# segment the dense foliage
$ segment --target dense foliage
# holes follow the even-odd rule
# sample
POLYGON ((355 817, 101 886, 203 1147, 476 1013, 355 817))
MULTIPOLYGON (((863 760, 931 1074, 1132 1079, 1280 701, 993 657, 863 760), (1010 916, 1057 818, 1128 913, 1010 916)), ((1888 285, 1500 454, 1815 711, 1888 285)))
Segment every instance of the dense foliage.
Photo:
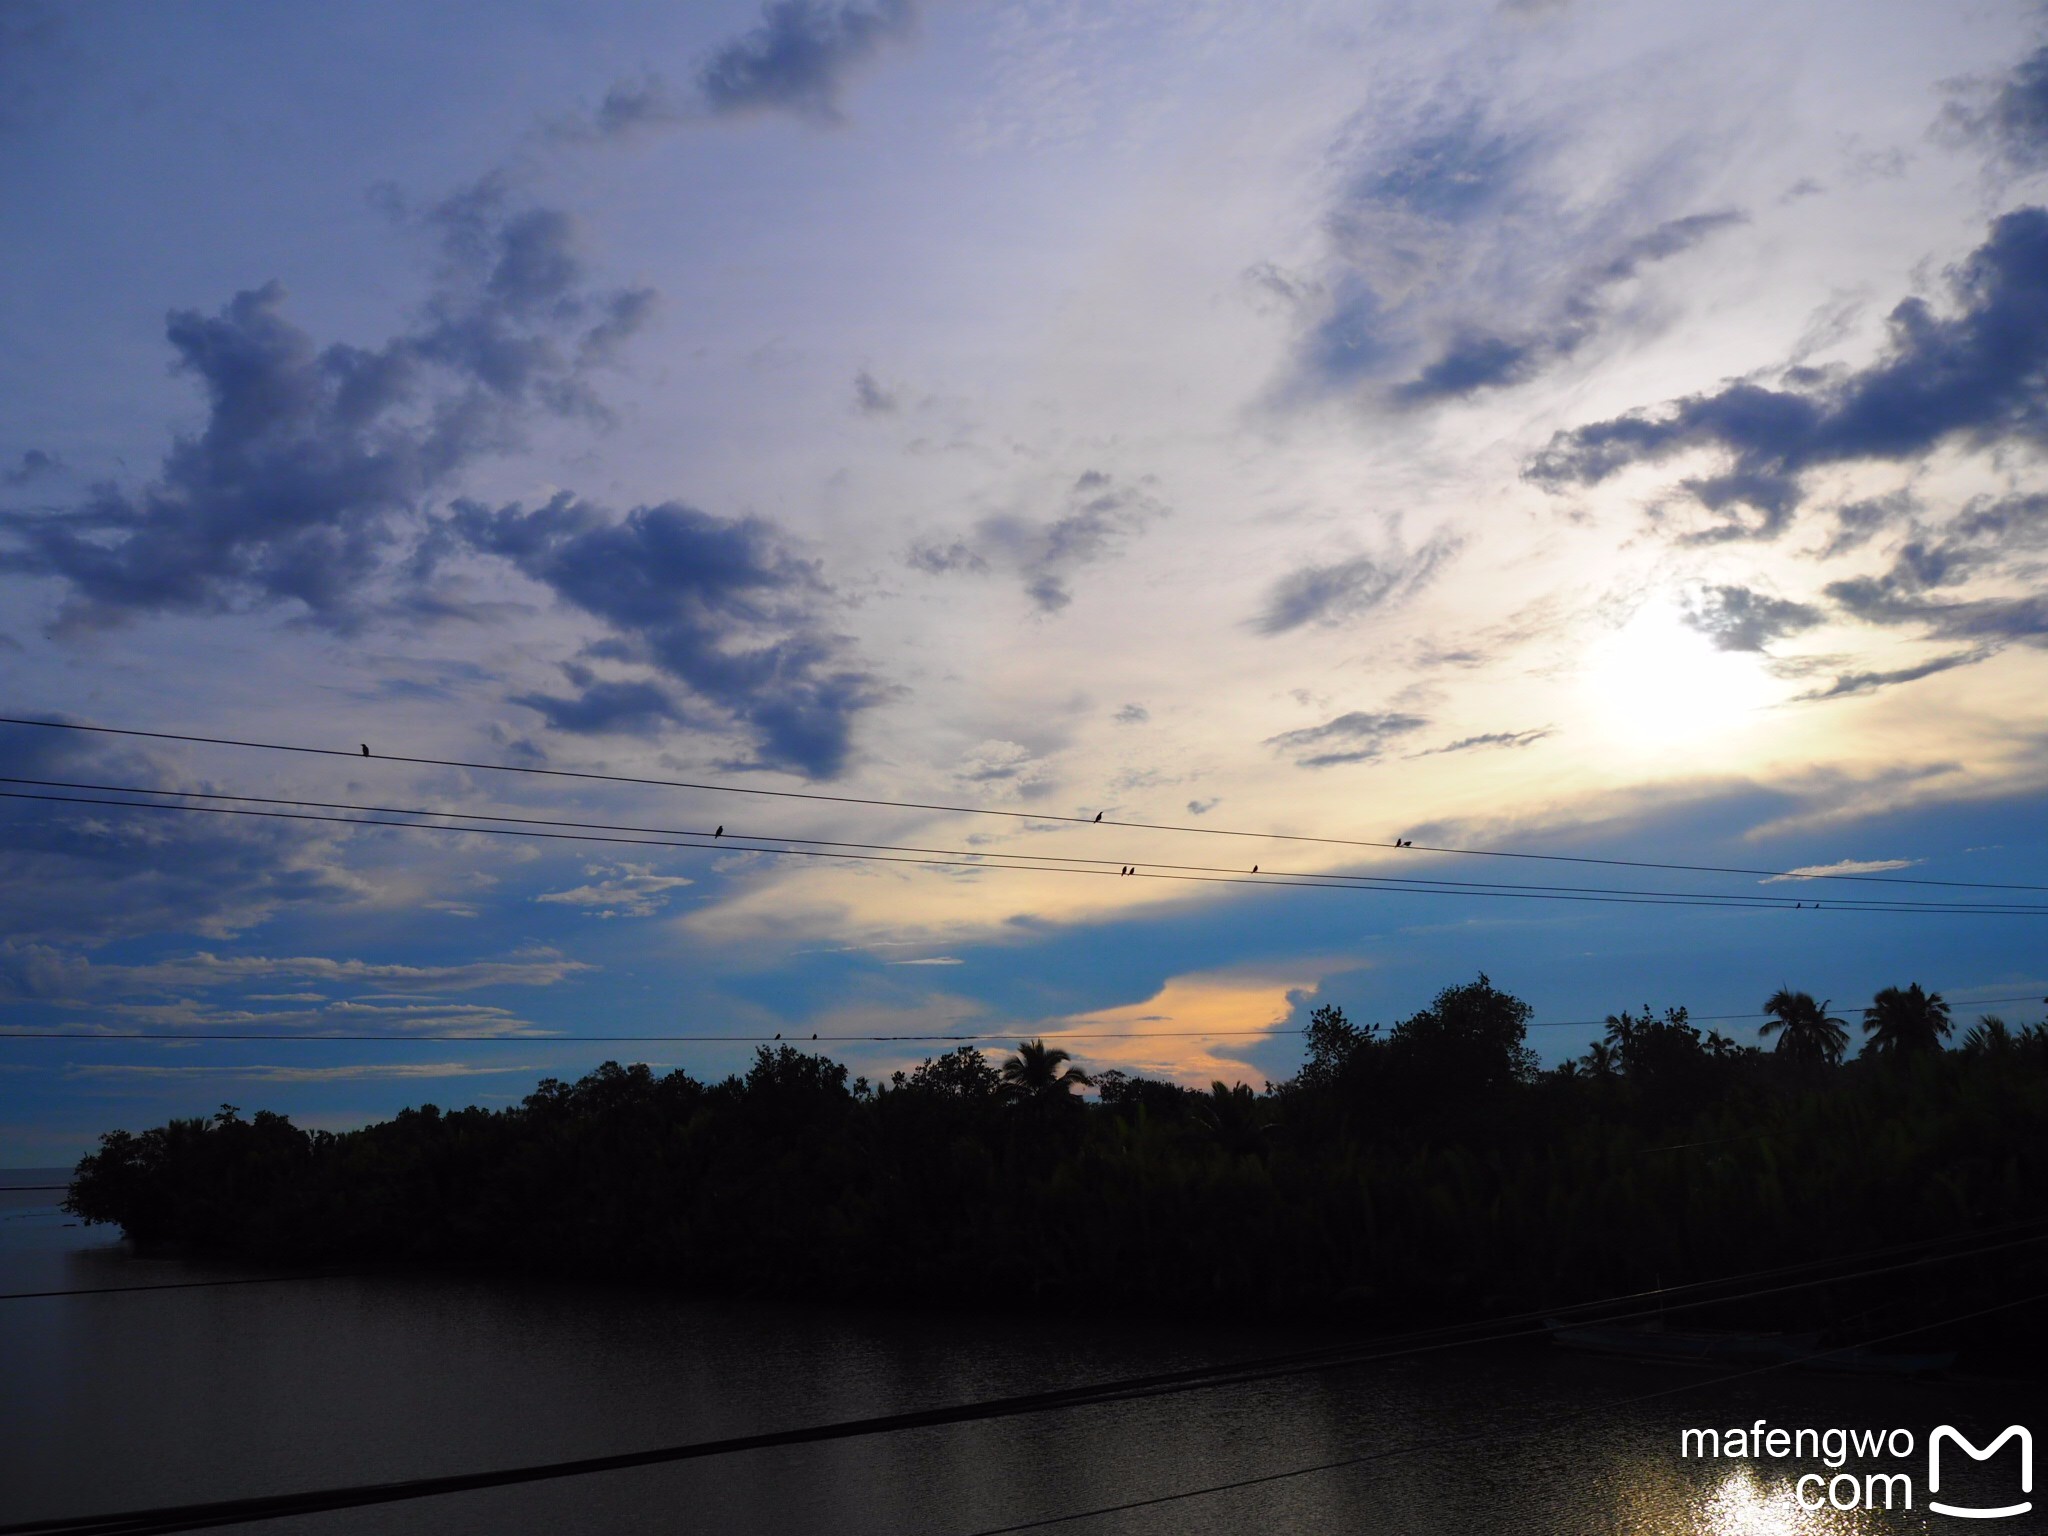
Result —
MULTIPOLYGON (((872 1088, 835 1062, 784 1046, 760 1051, 747 1074, 716 1083, 608 1063, 573 1085, 548 1079, 516 1109, 412 1110, 352 1133, 308 1132, 269 1112, 177 1121, 139 1135, 113 1131, 78 1167, 69 1209, 132 1234, 273 1261, 418 1260, 643 1277, 719 1289, 972 1303, 1022 1296, 1153 1307, 1326 1306, 1402 1319, 1506 1312, 1963 1234, 2048 1231, 2048 1033, 1985 1020, 1949 1049, 1947 1007, 1916 988, 1881 992, 1864 1020, 1870 1047, 1844 1062, 1844 1025, 1803 993, 1775 995, 1776 1049, 1743 1048, 1691 1026, 1683 1009, 1618 1013, 1588 1057, 1545 1073, 1524 1044, 1529 1007, 1479 977, 1386 1032, 1316 1009, 1300 1075, 1261 1093, 1218 1083, 1206 1094, 1109 1070, 1087 1079, 1058 1050, 1033 1041, 1000 1066, 965 1046, 872 1088)), ((1724 1305, 1721 1321, 1835 1326, 1868 1338, 2048 1290, 2048 1242, 1724 1305)), ((2041 1341, 2039 1307, 1979 1319, 1963 1340, 2041 1341)))

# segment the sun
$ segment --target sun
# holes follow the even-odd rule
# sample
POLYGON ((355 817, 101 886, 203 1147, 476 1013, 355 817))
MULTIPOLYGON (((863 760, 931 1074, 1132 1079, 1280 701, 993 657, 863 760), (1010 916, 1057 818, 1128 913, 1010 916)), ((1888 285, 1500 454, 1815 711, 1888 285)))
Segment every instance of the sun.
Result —
POLYGON ((1581 674, 1581 697, 1597 735, 1612 749, 1634 757, 1661 758, 1683 752, 1714 759, 1739 746, 1759 722, 1761 711, 1776 701, 1779 690, 1754 653, 1719 650, 1666 599, 1646 601, 1622 627, 1598 639, 1587 652, 1581 674))

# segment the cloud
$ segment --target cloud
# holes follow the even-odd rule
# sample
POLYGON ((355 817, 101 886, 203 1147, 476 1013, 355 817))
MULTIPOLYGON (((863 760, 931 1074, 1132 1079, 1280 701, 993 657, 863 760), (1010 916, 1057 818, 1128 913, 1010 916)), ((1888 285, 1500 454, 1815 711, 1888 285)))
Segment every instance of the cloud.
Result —
POLYGON ((1060 1033, 1073 1032, 1099 1036, 1071 1045, 1090 1070, 1115 1068, 1206 1089, 1213 1080, 1258 1082, 1261 1075, 1241 1058, 1286 1030, 1303 987, 1312 987, 1325 964, 1300 962, 1307 974, 1287 976, 1222 971, 1190 973, 1169 978, 1143 1001, 1048 1019, 1019 1034, 1040 1033, 1057 1045, 1060 1033))
POLYGON ((1150 718, 1149 710, 1137 703, 1127 703, 1118 709, 1113 717, 1116 723, 1133 725, 1147 723, 1150 718))
POLYGON ((479 458, 513 448, 534 415, 591 416, 599 411, 586 376, 644 321, 653 299, 645 290, 594 291, 585 284, 569 217, 549 208, 512 208, 502 179, 491 177, 430 210, 424 221, 440 240, 445 266, 415 328, 372 350, 341 343, 320 347, 285 314, 286 291, 276 281, 239 293, 216 315, 177 310, 166 330, 180 372, 197 381, 208 402, 204 429, 173 441, 152 481, 133 491, 103 484, 74 506, 53 511, 0 513, 0 571, 53 578, 68 588, 59 629, 105 628, 149 612, 219 612, 246 605, 296 604, 317 625, 350 629, 375 606, 375 579, 406 540, 425 499, 479 458))
POLYGON ((1940 127, 1946 138, 1983 147, 2004 167, 2023 174, 2048 167, 2048 46, 2031 53, 2001 80, 1978 87, 1975 100, 1952 101, 1944 112, 1940 127))
POLYGON ((1782 874, 1769 876, 1759 883, 1777 883, 1804 878, 1879 873, 1913 867, 1923 861, 1913 859, 1855 860, 1843 859, 1832 863, 1800 867, 1782 874))
POLYGON ((952 966, 964 964, 960 958, 949 956, 937 956, 924 958, 888 961, 884 963, 895 966, 913 966, 917 967, 936 966, 952 966))
POLYGON ((1041 613, 1055 613, 1072 603, 1071 582, 1080 569, 1115 558, 1127 544, 1170 510, 1152 494, 1149 476, 1132 485, 1103 472, 1089 469, 1065 489, 1061 514, 1043 521, 1007 514, 982 519, 970 536, 942 546, 928 541, 913 546, 906 559, 911 568, 930 574, 984 574, 1000 569, 1022 578, 1024 590, 1041 613))
MULTIPOLYGON (((0 932, 13 940, 92 943, 140 933, 177 932, 222 938, 292 907, 342 905, 361 899, 363 891, 335 868, 334 850, 344 835, 339 829, 89 805, 0 798, 0 932)), ((160 782, 171 775, 147 752, 58 731, 0 727, 0 773, 12 778, 101 782, 160 782)), ((71 794, 75 792, 8 785, 25 793, 71 794)))
POLYGON ((1514 732, 1497 732, 1474 735, 1459 739, 1444 746, 1411 755, 1421 757, 1492 748, 1517 748, 1527 746, 1556 734, 1554 728, 1547 727, 1514 732))
POLYGON ((1401 713, 1374 713, 1353 711, 1338 716, 1320 726, 1284 732, 1267 739, 1266 744, 1295 758, 1297 767, 1317 768, 1378 760, 1393 739, 1428 726, 1427 718, 1401 713))
POLYGON ((905 39, 915 27, 915 10, 908 0, 879 0, 871 7, 811 0, 771 0, 758 26, 719 49, 699 72, 698 87, 707 109, 719 116, 783 111, 823 125, 841 122, 840 98, 848 76, 887 43, 905 39))
POLYGON ((1253 623, 1258 632, 1275 636, 1311 623, 1330 628, 1410 596, 1426 584, 1461 547, 1460 540, 1440 533, 1411 554, 1397 544, 1379 555, 1362 555, 1331 564, 1305 566, 1279 579, 1268 592, 1263 610, 1253 623))
POLYGON ((508 701, 539 712, 552 728, 574 734, 624 733, 629 734, 653 734, 686 718, 671 693, 657 684, 644 681, 598 680, 588 668, 569 663, 562 669, 579 691, 567 697, 535 693, 512 695, 508 701))
POLYGON ((1049 766, 1029 748, 1016 742, 992 738, 981 742, 964 753, 953 775, 964 784, 1008 784, 1026 795, 1041 794, 1049 787, 1049 766))
POLYGON ((1625 469, 1693 451, 1717 451, 1724 461, 1717 471, 1682 482, 1697 502, 1721 517, 1710 529, 1686 536, 1693 542, 1776 537, 1804 498, 1804 477, 1815 468, 1844 462, 1909 460, 1951 440, 1978 447, 2041 442, 2048 433, 2048 406, 2037 384, 2048 355, 2048 210, 2029 206, 1996 219, 1985 242, 1949 274, 1953 313, 1942 318, 1921 298, 1908 298, 1892 309, 1887 352, 1869 367, 1833 375, 1793 369, 1783 389, 1747 382, 1562 432, 1525 465, 1525 477, 1551 490, 1598 484, 1625 469), (1745 506, 1758 515, 1747 522, 1738 513, 1745 506))
POLYGON ((1740 585, 1717 585, 1685 597, 1682 622, 1708 637, 1717 651, 1763 652, 1768 642, 1814 628, 1824 621, 1823 613, 1814 607, 1760 593, 1740 585))
POLYGON ((498 1065, 445 1062, 441 1063, 359 1064, 328 1067, 200 1065, 70 1064, 65 1071, 72 1077, 164 1079, 215 1077, 228 1080, 289 1084, 340 1081, 433 1079, 537 1072, 545 1069, 532 1064, 498 1065))
POLYGON ((35 119, 50 98, 63 24, 60 7, 46 0, 0 0, 0 134, 20 129, 35 119))
POLYGON ((541 894, 533 899, 538 902, 592 908, 591 915, 600 918, 654 916, 665 907, 672 892, 695 883, 687 877, 656 875, 648 865, 623 864, 615 866, 595 864, 586 867, 585 873, 592 878, 592 883, 566 890, 541 894))
POLYGON ((822 0, 770 0, 757 26, 717 47, 699 70, 690 90, 679 91, 653 71, 612 84, 592 116, 554 123, 548 131, 557 141, 617 141, 652 131, 726 118, 782 112, 818 126, 836 126, 844 121, 841 100, 851 78, 889 43, 907 40, 915 31, 916 7, 908 0, 878 0, 872 5, 832 4, 822 0))
POLYGON ((856 410, 865 415, 879 415, 892 414, 898 410, 899 404, 896 394, 884 386, 864 369, 857 373, 854 382, 854 401, 856 410))
POLYGON ((58 471, 61 467, 60 461, 53 455, 41 449, 29 449, 22 453, 16 466, 0 473, 0 484, 10 488, 18 488, 58 471))
POLYGON ((1331 156, 1341 175, 1324 223, 1327 254, 1320 274, 1301 276, 1264 261, 1246 269, 1241 282, 1258 308, 1290 317, 1298 326, 1290 380, 1292 390, 1318 396, 1378 387, 1394 405, 1425 406, 1527 382, 1624 320, 1640 326, 1652 318, 1640 295, 1625 291, 1652 265, 1673 259, 1746 218, 1732 208, 1658 219, 1658 203, 1671 199, 1674 162, 1668 150, 1654 175, 1626 173, 1614 188, 1593 187, 1561 170, 1569 147, 1560 133, 1494 126, 1488 108, 1475 99, 1407 109, 1376 107, 1349 124, 1331 156))
MULTIPOLYGON (((846 766, 854 718, 887 695, 878 679, 846 661, 848 642, 822 628, 823 609, 832 594, 813 563, 790 553, 773 527, 760 518, 723 519, 678 502, 636 507, 619 517, 564 492, 531 512, 517 503, 492 510, 472 502, 459 503, 451 526, 472 549, 504 558, 567 604, 606 623, 613 633, 602 652, 611 659, 650 667, 749 733, 757 756, 753 765, 796 771, 813 778, 833 778, 846 766)), ((583 690, 573 698, 524 697, 559 729, 648 729, 662 715, 678 724, 700 724, 655 689, 600 684, 574 668, 569 679, 583 690)))
POLYGON ((545 949, 522 952, 505 958, 434 966, 386 963, 318 956, 225 956, 207 951, 143 965, 101 965, 74 956, 65 971, 64 995, 80 996, 116 992, 209 990, 277 978, 296 978, 332 985, 397 987, 407 992, 430 994, 505 986, 550 987, 596 968, 545 949))
POLYGON ((2041 569, 2038 557, 2048 550, 2048 495, 1977 499, 1939 530, 1926 530, 1898 545, 1890 568, 1877 575, 1830 582, 1824 592, 1848 614, 1868 624, 1915 626, 1932 638, 2002 642, 2048 643, 2048 600, 2033 592, 2020 596, 1952 597, 1931 595, 1961 586, 1978 575, 2003 574, 2037 585, 2041 569))
POLYGON ((1809 691, 1795 696, 1794 702, 1819 701, 1865 694, 1917 680, 1948 670, 1971 665, 1988 658, 1991 653, 1987 648, 1945 655, 1914 666, 1888 671, 1863 671, 1840 674, 1829 687, 1809 691))

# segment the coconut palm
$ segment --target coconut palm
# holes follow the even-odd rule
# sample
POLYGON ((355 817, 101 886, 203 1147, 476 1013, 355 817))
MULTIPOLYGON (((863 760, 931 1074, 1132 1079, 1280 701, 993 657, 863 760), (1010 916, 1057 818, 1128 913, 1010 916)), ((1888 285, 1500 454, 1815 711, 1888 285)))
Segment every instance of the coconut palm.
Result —
POLYGON ((1999 1015, 1985 1015, 1965 1033, 1960 1047, 1967 1055, 2005 1057, 2015 1052, 2020 1040, 1999 1015))
POLYGON ((1759 1035, 1766 1038, 1778 1033, 1777 1052, 1791 1060, 1818 1065, 1838 1065, 1851 1037, 1844 1021, 1828 1013, 1829 1001, 1816 1002, 1808 993, 1781 988, 1766 1001, 1764 1010, 1771 1020, 1759 1028, 1759 1035))
POLYGON ((1917 982, 1904 989, 1889 987, 1875 994, 1872 1005, 1864 1010, 1864 1028, 1869 1037, 1864 1053, 1899 1056, 1937 1051, 1951 1031, 1949 1007, 1938 993, 1926 993, 1917 982))
POLYGON ((1005 1092, 1010 1097, 1033 1101, 1065 1101, 1076 1088, 1089 1086, 1092 1079, 1083 1071, 1074 1066, 1061 1067, 1072 1059, 1065 1049, 1048 1047, 1042 1039, 1020 1042, 1017 1054, 1006 1059, 1001 1066, 1000 1075, 1005 1092))

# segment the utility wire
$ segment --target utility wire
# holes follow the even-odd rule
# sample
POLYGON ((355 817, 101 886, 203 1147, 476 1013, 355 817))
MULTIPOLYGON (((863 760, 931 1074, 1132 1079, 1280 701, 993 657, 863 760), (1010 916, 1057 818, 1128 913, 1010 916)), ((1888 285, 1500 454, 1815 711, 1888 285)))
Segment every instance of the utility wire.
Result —
POLYGON ((1493 857, 1704 873, 1752 875, 1773 879, 1820 880, 2048 892, 2048 885, 1944 880, 1890 875, 1807 872, 1484 849, 1225 828, 1212 825, 1166 824, 971 806, 757 787, 384 753, 364 756, 343 749, 93 725, 77 722, 0 716, 3 724, 270 751, 463 769, 887 808, 986 816, 1034 822, 1049 822, 1378 849, 1400 849, 1467 857, 1493 857))
MULTIPOLYGON (((612 1455, 496 1470, 78 1517, 64 1517, 0 1526, 0 1536, 146 1536, 401 1501, 726 1455, 744 1451, 836 1440, 1130 1400, 1362 1364, 1495 1339, 1451 1340, 1382 1352, 1312 1351, 952 1406, 612 1455)), ((1965 1258, 2048 1239, 2048 1233, 2034 1237, 1716 1298, 1721 1301, 1743 1300, 1965 1258)), ((1380 1458, 1390 1453, 1375 1454, 1169 1495, 1125 1506, 1078 1512, 1037 1523, 1060 1523, 1148 1503, 1168 1502, 1380 1458)), ((1983 1314, 1973 1312, 1868 1342, 1877 1343, 1983 1314)), ((1604 1320, 1654 1315, 1659 1307, 1604 1320)), ((1794 1362, 1784 1360, 1759 1369, 1782 1368, 1794 1362)), ((1758 1374, 1748 1370, 1722 1380, 1758 1374)))
MULTIPOLYGON (((1000 862, 1002 855, 947 858, 780 847, 742 849, 770 857, 804 857, 956 869, 1037 872, 1189 883, 1232 884, 1278 889, 1336 889, 1368 894, 1408 894, 1781 911, 1799 910, 1791 899, 1748 896, 1668 895, 1657 893, 1590 894, 1554 888, 1526 890, 1505 887, 1444 889, 1436 882, 1363 886, 1338 877, 1270 879, 1262 875, 1210 875, 1169 873, 1134 865, 1118 869, 1000 862)), ((388 827, 414 831, 516 837, 629 846, 722 851, 722 840, 691 841, 547 830, 536 827, 452 826, 306 811, 288 811, 11 791, 0 791, 0 798, 193 814, 388 827)), ((1813 909, 1917 915, 2048 916, 2048 907, 1930 901, 1916 902, 1831 898, 1813 909)))
MULTIPOLYGON (((1135 873, 1244 874, 1242 866, 1219 866, 1010 852, 988 855, 969 849, 821 839, 686 828, 656 827, 418 807, 398 807, 140 786, 0 776, 0 783, 188 800, 218 801, 386 816, 433 817, 451 821, 504 823, 516 826, 693 839, 691 847, 733 847, 771 855, 821 849, 842 849, 935 856, 975 867, 1013 867, 1021 861, 1034 867, 1085 866, 1100 874, 1112 864, 1135 873), (803 848, 750 845, 795 844, 803 848), (1005 863, 985 864, 991 857, 1005 863)), ((1741 894, 1471 881, 1442 877, 1405 877, 1255 868, 1252 872, 1277 883, 1338 882, 1411 889, 1440 887, 1484 894, 1519 892, 1605 896, 1680 897, 1717 905, 1757 903, 1795 909, 1805 904, 1788 897, 1772 898, 1741 894)), ((2038 903, 1948 902, 1836 897, 1829 903, 1837 909, 1920 910, 1927 908, 2045 915, 2048 907, 2038 903)), ((150 805, 156 802, 87 802, 150 805)))

